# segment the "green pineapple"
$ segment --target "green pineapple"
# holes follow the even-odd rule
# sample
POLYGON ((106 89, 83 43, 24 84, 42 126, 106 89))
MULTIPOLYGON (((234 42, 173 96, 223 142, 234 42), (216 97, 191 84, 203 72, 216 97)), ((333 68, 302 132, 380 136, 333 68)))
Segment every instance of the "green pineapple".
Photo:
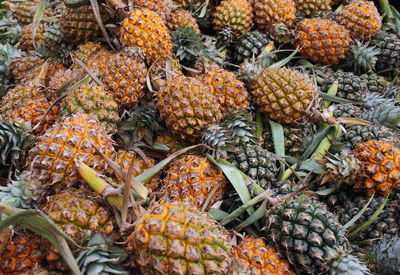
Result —
POLYGON ((367 91, 367 87, 366 82, 361 79, 361 77, 349 72, 338 71, 329 75, 329 77, 323 80, 321 84, 321 88, 323 92, 327 92, 333 83, 337 82, 338 88, 336 96, 347 99, 357 101, 361 100, 363 93, 367 91))
POLYGON ((232 50, 232 59, 234 63, 238 65, 242 63, 247 59, 257 58, 264 50, 265 48, 272 40, 269 39, 267 35, 258 31, 250 31, 241 36, 233 45, 232 50))
POLYGON ((390 68, 394 69, 396 68, 400 68, 400 39, 397 35, 383 31, 381 31, 374 35, 371 39, 370 45, 375 47, 380 50, 380 54, 376 56, 378 59, 376 63, 376 70, 384 70, 390 68))
POLYGON ((369 252, 369 258, 377 274, 395 275, 400 273, 400 241, 399 237, 389 239, 383 238, 378 245, 372 246, 369 252))

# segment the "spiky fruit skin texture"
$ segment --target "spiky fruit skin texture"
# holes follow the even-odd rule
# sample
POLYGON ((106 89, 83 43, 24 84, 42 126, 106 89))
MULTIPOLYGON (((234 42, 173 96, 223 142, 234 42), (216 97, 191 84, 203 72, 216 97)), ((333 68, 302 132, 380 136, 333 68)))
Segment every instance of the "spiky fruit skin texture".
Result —
POLYGON ((358 0, 347 5, 342 8, 337 14, 335 19, 339 24, 343 25, 346 29, 350 31, 351 36, 359 40, 366 40, 370 38, 374 35, 381 29, 382 23, 380 15, 377 9, 372 1, 358 0))
POLYGON ((288 27, 292 26, 295 20, 295 10, 296 12, 295 3, 293 0, 278 0, 280 1, 272 0, 256 0, 254 3, 255 16, 255 20, 258 24, 258 28, 263 31, 266 32, 270 31, 273 27, 273 25, 277 24, 282 23, 288 27))
POLYGON ((174 162, 166 172, 166 176, 163 180, 163 184, 160 191, 172 201, 186 201, 194 205, 200 209, 205 207, 206 212, 215 203, 223 198, 227 181, 222 172, 205 158, 193 155, 187 155, 182 158, 174 162), (208 201, 207 205, 204 204, 208 201))
POLYGON ((22 82, 31 74, 31 70, 36 67, 38 67, 42 64, 42 60, 38 57, 34 56, 29 56, 31 57, 18 57, 14 58, 10 64, 9 69, 10 72, 13 77, 15 82, 17 83, 21 83, 22 82))
POLYGON ((132 108, 138 105, 144 96, 144 91, 146 80, 147 70, 146 65, 144 62, 143 52, 137 48, 126 48, 108 59, 105 69, 102 73, 104 82, 107 89, 110 92, 114 95, 116 101, 122 106, 132 108))
POLYGON ((235 36, 238 37, 250 30, 253 25, 253 9, 250 3, 246 0, 223 0, 216 8, 213 14, 213 19, 212 21, 214 30, 219 31, 225 28, 229 29, 234 32, 235 36))
POLYGON ((33 233, 25 231, 21 229, 17 229, 16 231, 7 243, 4 249, 0 254, 0 275, 15 274, 25 274, 31 270, 35 268, 35 266, 40 266, 45 264, 44 239, 33 233))
POLYGON ((372 194, 376 192, 384 196, 385 196, 392 190, 396 190, 400 189, 400 150, 389 143, 382 141, 374 140, 370 140, 363 143, 357 144, 355 149, 352 151, 354 155, 361 164, 361 170, 358 174, 360 175, 354 185, 355 192, 364 192, 368 194, 372 194))
POLYGON ((45 30, 43 25, 38 25, 33 40, 33 31, 34 25, 33 23, 23 27, 20 33, 19 38, 19 42, 20 48, 26 51, 34 50, 38 45, 43 44, 45 40, 44 33, 45 30))
MULTIPOLYGON (((36 126, 41 121, 43 116, 47 111, 51 104, 50 103, 42 92, 37 87, 30 85, 26 85, 24 86, 18 86, 8 92, 1 100, 0 115, 3 119, 7 119, 11 121, 19 121, 25 123, 31 123, 32 127, 36 126)), ((35 134, 39 134, 51 126, 57 120, 59 111, 57 106, 54 106, 46 116, 39 126, 34 132, 35 134)))
MULTIPOLYGON (((39 0, 31 0, 33 1, 29 1, 10 3, 10 10, 12 11, 16 18, 18 22, 18 24, 22 26, 27 25, 33 23, 34 16, 35 12, 41 1, 39 0)), ((52 14, 50 9, 45 9, 44 14, 45 17, 51 16, 52 14)))
POLYGON ((135 8, 143 8, 148 9, 156 13, 164 20, 167 18, 171 11, 172 5, 172 1, 170 0, 154 0, 150 1, 144 0, 135 0, 133 1, 132 1, 135 8))
POLYGON ((172 153, 184 148, 187 144, 184 143, 180 140, 174 135, 170 132, 168 131, 164 131, 160 133, 160 134, 156 139, 156 141, 164 144, 169 147, 169 151, 172 153))
POLYGON ((331 11, 331 0, 295 0, 296 7, 296 11, 306 16, 307 17, 320 16, 331 11))
POLYGON ((260 238, 256 239, 252 237, 248 237, 235 247, 233 252, 236 258, 249 273, 249 274, 260 275, 274 274, 279 275, 293 275, 295 274, 290 268, 288 263, 280 257, 275 248, 266 245, 264 240, 260 238))
MULTIPOLYGON (((74 56, 81 61, 87 66, 90 68, 94 67, 91 65, 96 61, 95 58, 97 54, 106 51, 106 49, 104 46, 97 42, 89 42, 91 41, 84 43, 79 45, 76 50, 73 51, 74 56)), ((72 64, 71 69, 78 71, 78 70, 82 70, 81 65, 80 67, 77 63, 73 63, 75 64, 72 64)))
MULTIPOLYGON (((64 7, 60 22, 61 26, 62 26, 65 38, 73 42, 82 42, 87 41, 97 36, 101 33, 100 27, 96 20, 94 12, 91 5, 84 5, 77 8, 70 8, 64 7)), ((100 14, 102 18, 103 23, 107 22, 108 17, 105 12, 101 5, 99 5, 100 9, 100 14)))
POLYGON ((291 263, 298 273, 317 274, 325 269, 325 265, 339 256, 340 251, 347 248, 347 240, 345 236, 345 231, 338 220, 336 216, 328 211, 326 205, 305 195, 301 195, 296 197, 291 198, 271 209, 269 216, 267 218, 266 229, 269 237, 280 255, 285 255, 289 262, 291 263))
POLYGON ((129 12, 129 14, 122 23, 121 31, 121 40, 123 47, 139 47, 144 51, 147 65, 159 60, 165 60, 172 55, 172 45, 171 38, 163 20, 154 12, 148 9, 140 9, 129 12))
POLYGON ((116 153, 111 139, 95 118, 86 114, 81 113, 70 117, 66 117, 60 122, 55 124, 37 139, 35 146, 30 151, 28 157, 29 173, 42 182, 45 188, 52 186, 56 189, 64 188, 78 183, 79 179, 78 167, 75 164, 81 161, 99 172, 105 172, 108 167, 103 158, 97 151, 95 147, 111 159, 114 159, 116 153))
POLYGON ((229 241, 229 237, 223 228, 215 222, 206 218, 206 215, 195 207, 187 203, 177 202, 170 202, 162 200, 151 206, 137 221, 133 232, 129 237, 127 241, 128 251, 135 253, 135 261, 141 272, 146 275, 165 274, 228 274, 234 261, 232 253, 232 246, 229 241))
POLYGON ((201 130, 208 125, 219 122, 222 118, 221 107, 216 98, 212 93, 210 87, 201 83, 199 80, 190 77, 178 76, 167 82, 160 90, 157 94, 157 107, 160 113, 161 118, 174 135, 178 135, 181 139, 195 142, 200 136, 201 130))
POLYGON ((209 85, 212 89, 212 93, 216 96, 217 102, 221 105, 221 110, 224 116, 228 114, 229 111, 238 110, 246 110, 250 105, 248 98, 248 93, 243 82, 237 79, 235 74, 217 66, 213 65, 206 69, 206 73, 199 78, 205 85, 209 85))
POLYGON ((233 61, 237 64, 243 63, 246 59, 257 58, 263 51, 267 45, 270 41, 266 35, 257 31, 250 31, 240 37, 238 41, 234 44, 233 49, 234 54, 233 55, 233 61))
POLYGON ((272 156, 270 152, 258 146, 246 146, 246 147, 238 149, 231 157, 230 161, 240 170, 251 178, 259 182, 262 187, 274 185, 277 180, 279 170, 276 165, 276 159, 272 156))
POLYGON ((361 100, 362 93, 367 91, 368 88, 365 82, 358 76, 350 72, 337 71, 331 74, 322 84, 321 90, 326 93, 332 85, 337 82, 338 87, 336 96, 350 100, 359 101, 361 100))
MULTIPOLYGON (((142 158, 134 153, 129 151, 119 150, 117 153, 116 162, 124 169, 128 171, 130 166, 133 160, 133 166, 132 175, 136 177, 152 167, 156 164, 155 160, 151 158, 147 158, 147 160, 142 159, 142 158)), ((158 180, 158 176, 154 176, 147 180, 144 184, 149 190, 153 192, 157 190, 159 184, 158 180)), ((117 183, 123 183, 123 179, 114 175, 113 175, 117 183)))
POLYGON ((380 31, 375 35, 371 38, 370 45, 375 47, 382 52, 377 56, 378 60, 375 67, 379 70, 383 70, 386 68, 400 68, 400 39, 397 35, 383 31, 380 31))
POLYGON ((367 73, 360 76, 361 79, 365 84, 370 92, 379 93, 384 94, 385 89, 388 88, 388 90, 391 86, 391 83, 388 81, 383 77, 373 73, 367 73))
POLYGON ((191 27, 196 33, 200 34, 199 26, 198 25, 195 18, 193 17, 191 13, 186 10, 182 9, 176 9, 170 13, 166 20, 166 25, 170 31, 171 32, 175 31, 177 28, 182 27, 191 27))
POLYGON ((296 43, 296 47, 300 47, 299 51, 302 56, 314 62, 328 65, 337 64, 346 57, 350 50, 353 42, 348 31, 342 26, 330 20, 324 19, 304 19, 296 25, 295 35, 296 43))
MULTIPOLYGON (((382 237, 391 238, 395 236, 399 229, 394 214, 395 209, 392 201, 387 201, 382 211, 379 215, 376 220, 357 236, 356 241, 375 240, 382 238, 382 237)), ((335 212, 339 219, 342 225, 344 225, 360 212, 370 199, 359 196, 347 201, 342 205, 335 207, 335 212)), ((384 197, 374 197, 361 216, 353 225, 357 226, 372 219, 372 217, 375 212, 382 204, 385 199, 384 197)))
POLYGON ((79 76, 78 78, 79 72, 71 69, 66 69, 68 70, 61 70, 57 71, 53 77, 52 76, 47 87, 47 91, 46 95, 47 99, 51 102, 55 101, 59 96, 57 92, 57 88, 58 89, 62 86, 69 81, 71 81, 69 87, 70 87, 79 81, 79 76), (72 79, 77 78, 74 80, 72 79))
POLYGON ((317 100, 319 92, 309 77, 299 71, 283 67, 281 68, 266 68, 262 69, 259 75, 251 84, 251 91, 253 100, 257 105, 260 111, 266 115, 266 117, 280 123, 295 125, 302 123, 308 119, 311 115, 312 111, 316 109, 317 105, 317 100))
POLYGON ((115 133, 117 130, 117 123, 119 120, 118 105, 111 94, 107 92, 100 86, 93 84, 80 85, 78 88, 69 91, 63 103, 62 109, 61 111, 63 115, 71 116, 80 112, 83 112, 87 114, 92 115, 99 121, 101 126, 109 133, 115 133))

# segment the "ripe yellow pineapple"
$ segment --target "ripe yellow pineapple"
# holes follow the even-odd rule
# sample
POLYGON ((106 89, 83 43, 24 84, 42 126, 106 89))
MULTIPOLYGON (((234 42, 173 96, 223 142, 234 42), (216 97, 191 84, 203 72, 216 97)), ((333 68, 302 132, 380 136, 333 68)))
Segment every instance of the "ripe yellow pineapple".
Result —
POLYGON ((127 240, 127 247, 129 252, 133 254, 134 262, 143 274, 230 274, 235 260, 232 254, 232 244, 230 243, 228 234, 223 228, 214 221, 207 219, 206 214, 190 204, 179 202, 159 201, 150 206, 147 211, 142 209, 141 213, 136 214, 137 218, 134 230, 127 240))
POLYGON ((199 26, 198 25, 195 18, 191 15, 191 13, 183 9, 177 9, 173 11, 172 11, 166 19, 166 25, 171 32, 175 31, 177 28, 182 27, 192 27, 196 32, 200 34, 199 26))
POLYGON ((25 81, 30 78, 31 78, 31 71, 38 66, 39 68, 43 61, 38 57, 36 56, 30 56, 28 57, 17 57, 12 60, 9 67, 9 70, 14 79, 15 83, 21 83, 25 81))
POLYGON ((296 5, 296 10, 300 13, 308 17, 325 15, 324 14, 331 11, 331 0, 294 0, 296 5))
POLYGON ((144 0, 128 0, 132 3, 129 3, 136 8, 145 8, 150 10, 156 13, 164 20, 168 17, 172 7, 172 1, 170 0, 154 0, 150 1, 144 0))
POLYGON ((45 39, 44 35, 45 29, 44 25, 40 24, 37 26, 36 31, 34 37, 33 36, 34 25, 32 22, 31 24, 24 26, 21 31, 19 35, 19 45, 22 50, 28 51, 36 49, 40 44, 44 44, 45 40, 45 39))
POLYGON ((297 24, 295 33, 296 43, 296 47, 299 47, 299 51, 302 56, 314 62, 330 65, 331 64, 337 64, 347 56, 350 51, 351 44, 353 43, 348 30, 333 21, 325 19, 315 19, 305 19, 297 24))
POLYGON ((174 162, 166 172, 160 192, 171 200, 174 201, 186 201, 194 205, 200 209, 208 210, 215 203, 223 198, 227 182, 221 170, 220 170, 206 159, 206 158, 193 155, 187 155, 182 158, 174 162))
POLYGON ((58 71, 50 78, 49 83, 47 87, 46 96, 50 102, 52 102, 56 100, 59 96, 59 94, 57 94, 57 90, 67 82, 72 80, 75 79, 75 80, 71 82, 71 86, 76 83, 79 79, 79 72, 75 70, 69 69, 65 70, 60 70, 58 71))
POLYGON ((208 85, 212 88, 212 92, 217 99, 217 101, 221 106, 221 110, 224 115, 228 114, 229 111, 234 110, 246 110, 250 105, 248 97, 248 93, 242 81, 238 80, 234 73, 226 71, 226 70, 216 65, 206 66, 206 72, 198 78, 206 85, 208 85))
POLYGON ((114 159, 116 153, 111 139, 93 116, 81 113, 70 117, 64 117, 63 120, 55 124, 42 135, 38 137, 37 141, 29 153, 27 162, 29 174, 40 181, 44 188, 52 186, 57 190, 69 186, 76 185, 79 181, 79 176, 76 163, 80 161, 100 172, 106 172, 109 168, 94 146, 109 158, 114 159))
POLYGON ((82 85, 75 89, 69 91, 62 104, 61 114, 70 116, 82 112, 92 115, 99 121, 101 126, 109 133, 114 134, 117 130, 117 122, 119 121, 118 106, 117 102, 114 99, 113 95, 107 92, 100 86, 93 84, 85 84, 87 85, 82 85))
POLYGON ((233 252, 236 258, 242 266, 242 267, 246 269, 249 274, 258 275, 274 274, 279 275, 294 275, 295 273, 289 268, 289 263, 282 259, 274 247, 268 246, 266 245, 264 240, 260 238, 256 239, 252 237, 248 237, 235 247, 233 252))
POLYGON ((163 20, 154 12, 148 9, 142 8, 144 9, 138 9, 130 12, 127 18, 122 22, 121 33, 121 40, 123 47, 138 47, 142 49, 145 54, 145 58, 148 65, 159 60, 165 60, 172 55, 172 45, 171 38, 163 20))
POLYGON ((113 55, 107 60, 107 64, 102 72, 103 81, 108 91, 112 93, 118 103, 122 106, 132 108, 139 104, 144 96, 144 92, 146 81, 147 69, 145 64, 143 51, 139 48, 132 48, 128 47, 121 50, 120 52, 113 55))
POLYGON ((346 29, 350 31, 350 35, 355 38, 359 40, 365 40, 370 38, 376 34, 380 29, 382 25, 382 20, 380 15, 377 9, 372 1, 362 0, 358 0, 351 3, 343 7, 338 13, 335 19, 339 24, 343 25, 346 29))
POLYGON ((167 126, 173 134, 178 136, 182 139, 194 142, 200 137, 201 130, 210 124, 217 123, 221 120, 222 116, 221 111, 221 107, 216 98, 212 93, 210 87, 203 84, 197 79, 183 76, 178 76, 168 81, 157 93, 157 107, 160 113, 160 117, 164 120, 167 126))
MULTIPOLYGON (((73 56, 80 60, 81 61, 87 66, 90 68, 94 68, 93 64, 98 60, 95 58, 98 53, 102 52, 106 52, 107 50, 103 45, 97 42, 85 42, 87 43, 80 44, 77 48, 77 49, 72 52, 73 56)), ((75 64, 72 64, 71 68, 75 70, 81 70, 81 68, 78 64, 74 63, 75 64)))

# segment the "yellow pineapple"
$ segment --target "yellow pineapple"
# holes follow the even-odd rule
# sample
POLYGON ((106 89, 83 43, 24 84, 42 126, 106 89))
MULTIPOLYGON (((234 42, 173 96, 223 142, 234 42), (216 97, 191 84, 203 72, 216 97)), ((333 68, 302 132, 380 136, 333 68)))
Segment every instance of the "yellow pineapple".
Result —
POLYGON ((192 27, 196 32, 200 34, 199 26, 198 25, 195 18, 191 15, 191 13, 183 9, 177 9, 173 11, 172 11, 166 19, 166 25, 171 32, 175 31, 177 28, 182 27, 192 27))
POLYGON ((36 49, 40 44, 44 44, 45 40, 44 34, 45 30, 45 29, 44 25, 40 24, 37 26, 36 31, 34 37, 33 35, 34 25, 32 22, 31 24, 24 26, 21 31, 19 35, 19 47, 23 50, 28 51, 36 49))

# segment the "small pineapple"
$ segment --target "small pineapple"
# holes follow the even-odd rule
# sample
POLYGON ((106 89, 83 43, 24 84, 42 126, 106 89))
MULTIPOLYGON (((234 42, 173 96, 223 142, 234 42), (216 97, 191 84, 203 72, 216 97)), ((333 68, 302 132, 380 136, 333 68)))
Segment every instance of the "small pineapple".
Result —
POLYGON ((296 26, 295 34, 296 46, 300 48, 299 51, 302 56, 314 62, 329 65, 334 64, 338 64, 341 60, 345 59, 350 52, 352 41, 349 31, 342 26, 330 20, 313 18, 314 19, 305 19, 299 22, 296 26))
POLYGON ((79 72, 75 70, 71 69, 66 69, 68 70, 60 70, 58 71, 50 78, 49 83, 47 87, 46 94, 47 99, 51 102, 53 102, 61 95, 56 91, 59 89, 68 82, 70 83, 69 87, 70 87, 78 82, 79 78, 79 72))
POLYGON ((146 62, 149 65, 159 60, 165 60, 172 54, 172 47, 171 38, 168 32, 168 30, 163 21, 156 13, 148 9, 142 8, 130 12, 129 14, 122 23, 121 34, 121 40, 123 47, 138 47, 142 49, 145 54, 146 62))
POLYGON ((370 38, 376 34, 380 29, 382 25, 381 17, 377 9, 372 1, 362 0, 358 0, 352 2, 341 9, 337 14, 335 19, 339 24, 343 25, 346 29, 350 31, 350 35, 356 39, 361 40, 366 40, 370 38))
POLYGON ((200 209, 209 210, 212 205, 223 198, 227 181, 221 171, 211 163, 206 158, 193 155, 187 155, 182 158, 173 162, 167 171, 161 187, 160 192, 173 201, 186 201, 193 204, 200 209))
POLYGON ((27 81, 25 80, 31 78, 32 69, 40 67, 43 61, 38 57, 36 56, 30 56, 28 57, 17 57, 13 58, 9 66, 9 70, 14 79, 15 83, 21 83, 27 81))
POLYGON ((177 9, 171 12, 166 20, 166 25, 170 31, 171 32, 175 31, 177 28, 182 27, 188 27, 193 28, 193 29, 196 33, 200 34, 199 26, 198 25, 195 18, 194 18, 190 12, 183 9, 177 9))

